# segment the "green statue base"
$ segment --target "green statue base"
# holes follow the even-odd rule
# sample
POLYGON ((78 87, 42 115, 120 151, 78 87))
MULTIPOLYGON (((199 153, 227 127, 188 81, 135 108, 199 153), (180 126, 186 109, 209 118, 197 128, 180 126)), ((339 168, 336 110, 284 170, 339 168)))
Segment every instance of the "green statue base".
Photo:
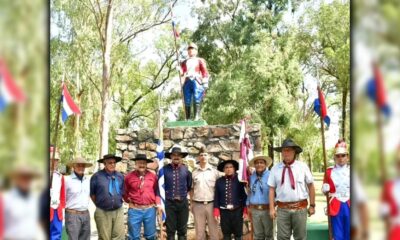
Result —
POLYGON ((206 126, 208 125, 206 121, 205 120, 201 120, 193 121, 195 120, 190 120, 188 121, 179 121, 167 122, 165 126, 165 127, 169 128, 180 127, 197 127, 206 126))

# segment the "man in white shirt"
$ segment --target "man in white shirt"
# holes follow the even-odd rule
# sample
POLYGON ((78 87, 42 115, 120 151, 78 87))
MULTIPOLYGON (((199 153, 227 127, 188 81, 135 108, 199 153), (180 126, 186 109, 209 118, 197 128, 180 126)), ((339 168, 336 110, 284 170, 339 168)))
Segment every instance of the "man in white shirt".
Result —
POLYGON ((313 182, 313 178, 309 168, 305 163, 297 160, 298 155, 302 152, 302 148, 295 143, 292 139, 285 139, 281 146, 273 150, 281 152, 283 161, 272 168, 268 181, 270 203, 276 201, 278 207, 276 213, 274 204, 270 204, 270 215, 272 219, 277 218, 277 240, 284 240, 291 239, 291 234, 297 240, 303 240, 307 239, 306 223, 308 211, 309 217, 315 213, 315 188, 313 182), (310 207, 307 211, 308 201, 308 197, 310 200, 310 207), (276 193, 276 200, 274 197, 276 193))
POLYGON ((92 163, 87 162, 84 158, 78 157, 73 160, 69 165, 73 168, 73 172, 66 179, 66 198, 65 221, 66 231, 68 235, 68 239, 73 240, 89 240, 91 231, 90 224, 90 217, 88 209, 89 205, 90 197, 90 178, 84 175, 85 168, 92 166, 92 163))
POLYGON ((205 232, 207 224, 211 240, 218 240, 218 223, 215 219, 213 215, 213 206, 215 186, 216 181, 220 176, 219 172, 208 163, 209 156, 204 146, 200 151, 198 158, 199 164, 192 173, 193 181, 192 188, 190 192, 191 206, 191 210, 194 216, 195 223, 196 239, 201 240, 207 240, 205 232))
POLYGON ((31 186, 33 180, 34 180, 41 176, 31 167, 27 167, 27 163, 22 164, 13 169, 10 174, 12 185, 11 189, 5 192, 3 196, 4 206, 4 235, 2 239, 41 239, 40 236, 42 233, 39 223, 39 212, 37 207, 39 198, 37 194, 33 193, 31 186))

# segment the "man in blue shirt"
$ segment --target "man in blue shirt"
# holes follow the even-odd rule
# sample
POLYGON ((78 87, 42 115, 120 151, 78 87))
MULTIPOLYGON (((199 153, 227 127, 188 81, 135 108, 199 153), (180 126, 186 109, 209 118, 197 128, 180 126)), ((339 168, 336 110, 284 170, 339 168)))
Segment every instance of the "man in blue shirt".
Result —
POLYGON ((171 159, 171 163, 164 167, 165 191, 166 201, 165 205, 166 213, 166 221, 167 239, 171 240, 175 239, 175 233, 178 232, 178 240, 187 240, 187 224, 189 216, 189 206, 187 197, 192 185, 192 174, 184 164, 182 164, 182 158, 186 157, 189 153, 181 151, 183 150, 179 147, 173 147, 170 152, 165 153, 165 157, 171 159))
POLYGON ((268 168, 272 162, 272 160, 270 157, 262 156, 257 156, 252 159, 249 163, 249 167, 254 167, 255 169, 254 173, 250 176, 249 193, 246 204, 249 209, 253 227, 254 240, 273 240, 273 221, 269 215, 269 187, 267 183, 270 172, 269 172, 268 168))
POLYGON ((241 240, 243 233, 243 218, 247 218, 247 209, 245 206, 246 203, 245 182, 239 182, 236 172, 238 170, 239 166, 238 162, 234 160, 228 160, 220 163, 217 168, 220 172, 224 172, 225 176, 221 177, 216 181, 214 198, 214 210, 213 214, 216 220, 220 222, 224 240, 231 240, 231 235, 234 234, 235 240, 241 240))
POLYGON ((122 200, 124 180, 123 175, 115 170, 117 162, 121 161, 121 158, 111 154, 107 154, 101 159, 97 161, 104 164, 104 169, 99 171, 92 176, 90 183, 90 196, 96 207, 94 215, 99 237, 100 240, 119 239, 125 239, 124 214, 122 206, 122 200))

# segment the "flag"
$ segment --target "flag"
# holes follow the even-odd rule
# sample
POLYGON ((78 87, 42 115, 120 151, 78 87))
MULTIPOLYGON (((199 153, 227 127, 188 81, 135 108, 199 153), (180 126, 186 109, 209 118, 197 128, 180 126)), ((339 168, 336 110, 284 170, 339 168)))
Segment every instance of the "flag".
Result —
POLYGON ((376 64, 373 64, 373 72, 374 76, 368 81, 367 86, 367 94, 370 99, 375 102, 377 106, 382 112, 386 117, 390 117, 391 113, 391 110, 386 98, 386 93, 384 85, 384 80, 382 74, 380 70, 376 64))
POLYGON ((63 85, 62 94, 62 99, 61 97, 62 105, 62 120, 64 124, 65 122, 69 116, 73 114, 80 115, 81 113, 79 108, 75 103, 72 98, 65 84, 63 82, 62 87, 63 85))
POLYGON ((249 137, 247 133, 246 132, 246 124, 245 120, 241 120, 240 125, 241 123, 240 138, 239 136, 240 152, 239 166, 238 175, 239 181, 243 181, 244 182, 248 181, 248 176, 247 171, 248 161, 253 158, 253 153, 249 137))
POLYGON ((23 102, 26 98, 24 94, 20 88, 15 84, 14 80, 11 75, 7 68, 7 67, 4 61, 0 59, 0 112, 4 111, 4 110, 8 104, 15 102, 23 102))
POLYGON ((176 24, 174 20, 172 20, 173 33, 174 35, 177 39, 180 38, 179 30, 178 29, 176 24))
POLYGON ((159 163, 158 182, 158 186, 160 197, 161 206, 163 211, 162 217, 162 221, 165 222, 166 217, 165 208, 165 193, 164 174, 164 157, 163 142, 160 138, 157 143, 156 154, 157 152, 157 158, 159 159, 159 163))
POLYGON ((327 125, 329 128, 330 124, 330 118, 327 114, 327 109, 324 96, 322 91, 318 85, 318 98, 314 100, 314 110, 323 120, 327 125))

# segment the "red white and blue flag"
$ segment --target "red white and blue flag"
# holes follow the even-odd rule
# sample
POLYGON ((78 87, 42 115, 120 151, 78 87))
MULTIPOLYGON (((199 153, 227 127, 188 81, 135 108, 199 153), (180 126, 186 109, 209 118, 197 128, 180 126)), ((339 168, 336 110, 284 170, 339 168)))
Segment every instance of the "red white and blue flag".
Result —
POLYGON ((324 95, 320 87, 320 86, 317 87, 318 93, 318 98, 314 100, 314 110, 323 120, 327 125, 329 128, 330 124, 330 118, 327 113, 327 109, 325 101, 324 95))
POLYGON ((157 142, 156 152, 157 154, 157 158, 159 159, 159 163, 158 182, 158 186, 160 198, 161 206, 163 211, 162 216, 162 220, 164 223, 166 218, 165 207, 165 190, 164 171, 164 151, 163 142, 160 138, 157 142))
POLYGON ((173 33, 174 35, 177 39, 180 38, 180 34, 176 24, 174 20, 172 20, 173 33))
POLYGON ((10 103, 17 102, 22 102, 26 99, 25 95, 21 89, 17 86, 9 71, 8 70, 6 65, 4 61, 0 59, 0 112, 4 111, 4 110, 10 103))
POLYGON ((61 97, 62 105, 62 120, 64 124, 65 122, 69 116, 73 114, 80 115, 81 113, 80 109, 79 108, 75 103, 72 98, 65 84, 63 82, 62 87, 62 99, 61 97))
POLYGON ((376 64, 373 64, 373 72, 374 76, 368 81, 367 86, 367 94, 370 99, 375 102, 377 106, 386 117, 389 117, 391 114, 391 109, 387 101, 386 95, 387 96, 385 89, 384 82, 384 80, 382 74, 380 70, 376 64))
POLYGON ((253 158, 254 156, 252 148, 250 141, 249 136, 246 132, 246 122, 245 120, 241 120, 240 125, 241 123, 240 138, 239 136, 240 151, 239 168, 238 173, 238 177, 239 181, 246 182, 248 182, 248 177, 247 168, 249 160, 253 158))

